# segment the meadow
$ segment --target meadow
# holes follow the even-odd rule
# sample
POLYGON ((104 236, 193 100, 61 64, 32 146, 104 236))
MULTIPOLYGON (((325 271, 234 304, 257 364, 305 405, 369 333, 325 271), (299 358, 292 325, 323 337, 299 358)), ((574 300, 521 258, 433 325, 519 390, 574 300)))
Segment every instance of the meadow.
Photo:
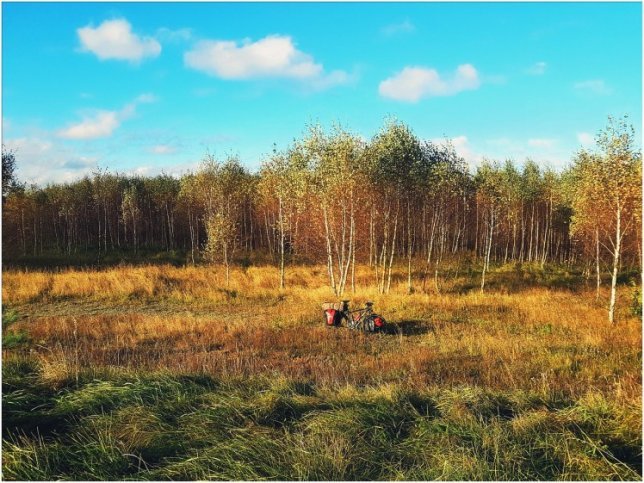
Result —
POLYGON ((372 269, 357 266, 354 292, 345 293, 355 307, 370 299, 396 330, 389 334, 370 335, 323 326, 320 303, 336 299, 326 284, 326 266, 311 265, 287 267, 285 290, 278 289, 278 269, 263 265, 232 268, 229 285, 221 268, 213 266, 128 265, 94 269, 7 269, 3 274, 3 478, 31 480, 68 479, 306 479, 325 480, 442 479, 641 480, 641 326, 635 289, 622 279, 615 326, 607 323, 607 283, 598 302, 593 285, 579 270, 552 265, 510 264, 491 268, 484 293, 479 292, 480 267, 446 263, 423 287, 415 273, 415 291, 407 295, 407 266, 395 266, 390 294, 378 294, 372 269))

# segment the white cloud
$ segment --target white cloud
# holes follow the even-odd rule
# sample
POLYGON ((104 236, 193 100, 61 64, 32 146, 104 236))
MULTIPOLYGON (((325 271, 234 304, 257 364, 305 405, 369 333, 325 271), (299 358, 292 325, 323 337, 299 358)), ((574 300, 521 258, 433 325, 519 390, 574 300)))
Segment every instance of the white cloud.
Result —
POLYGON ((581 92, 585 92, 600 95, 608 95, 612 94, 613 90, 606 84, 604 80, 598 79, 591 80, 587 80, 578 82, 573 85, 575 89, 581 92))
POLYGON ((358 78, 357 73, 350 73, 340 70, 325 72, 323 65, 316 62, 312 56, 297 49, 291 37, 280 35, 270 35, 254 42, 247 38, 241 42, 218 40, 201 40, 189 51, 184 54, 184 64, 188 67, 205 73, 212 76, 230 80, 245 80, 257 78, 289 78, 302 82, 307 89, 317 91, 353 82, 358 78))
POLYGON ((92 139, 110 136, 112 133, 120 124, 118 112, 114 111, 98 111, 95 115, 84 119, 79 123, 71 125, 67 128, 59 131, 58 135, 63 138, 70 139, 92 139))
POLYGON ((386 36, 392 36, 401 33, 410 33, 416 30, 416 26, 407 19, 402 22, 390 24, 385 26, 381 29, 381 33, 386 36))
POLYGON ((174 146, 166 144, 159 144, 161 145, 156 145, 151 147, 150 150, 153 154, 163 155, 168 154, 172 154, 176 152, 178 150, 174 146))
POLYGON ((379 86, 379 94, 384 97, 407 102, 416 102, 425 97, 454 95, 461 91, 477 89, 480 85, 480 81, 477 70, 470 64, 464 64, 458 66, 453 76, 443 79, 435 69, 414 66, 406 67, 399 73, 381 82, 379 86))
POLYGON ((580 144, 585 147, 587 147, 591 146, 595 144, 594 136, 591 134, 587 132, 578 132, 577 135, 577 139, 580 144))
POLYGON ((452 138, 436 138, 429 140, 436 145, 442 145, 451 144, 458 155, 464 159, 468 166, 470 171, 474 171, 481 163, 484 157, 479 153, 475 152, 471 146, 468 138, 464 135, 460 135, 452 138))
POLYGON ((137 104, 157 102, 156 95, 149 93, 138 95, 134 101, 127 104, 119 111, 98 110, 91 115, 86 115, 81 122, 69 126, 59 131, 57 135, 62 138, 75 140, 92 139, 108 137, 120 126, 121 122, 133 116, 136 110, 137 104))
POLYGON ((544 138, 533 138, 528 140, 528 144, 530 147, 543 148, 549 148, 553 147, 556 143, 556 139, 544 138))
POLYGON ((527 69, 527 73, 531 75, 541 75, 545 74, 547 67, 547 63, 543 61, 538 61, 540 62, 537 62, 527 69))
POLYGON ((114 19, 105 21, 95 28, 88 26, 77 29, 77 33, 81 46, 81 50, 85 52, 92 52, 101 60, 113 59, 139 62, 145 57, 157 57, 161 51, 161 46, 157 40, 151 37, 142 37, 132 32, 130 23, 124 19, 114 19))
POLYGON ((79 155, 68 147, 39 135, 8 139, 5 141, 5 145, 16 153, 17 165, 16 174, 19 180, 29 183, 34 183, 42 185, 49 182, 65 182, 75 180, 89 173, 97 167, 97 158, 79 155))
POLYGON ((323 66, 315 62, 311 56, 297 49, 289 36, 272 35, 254 42, 247 39, 240 44, 234 41, 205 40, 197 43, 193 49, 184 54, 184 61, 187 66, 196 70, 202 71, 210 75, 226 79, 247 79, 257 77, 282 77, 303 79, 316 77, 323 73, 323 66))

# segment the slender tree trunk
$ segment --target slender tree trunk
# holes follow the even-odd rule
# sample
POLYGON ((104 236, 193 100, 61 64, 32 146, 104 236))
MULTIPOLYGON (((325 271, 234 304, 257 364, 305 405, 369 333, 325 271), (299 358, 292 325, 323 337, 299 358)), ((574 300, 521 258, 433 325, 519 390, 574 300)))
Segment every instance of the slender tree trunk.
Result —
MULTIPOLYGON (((341 296, 344 291, 346 284, 350 263, 351 263, 352 255, 351 251, 352 251, 354 243, 354 230, 355 226, 354 219, 354 213, 353 202, 352 202, 350 213, 350 227, 348 252, 346 255, 346 260, 341 272, 340 273, 341 276, 339 293, 341 296)), ((343 258, 344 256, 344 248, 343 250, 343 258)))
POLYGON ((23 254, 25 257, 27 253, 26 250, 26 243, 25 226, 25 222, 24 209, 21 209, 21 230, 22 240, 23 250, 23 254))
POLYGON ((617 278, 619 266, 622 234, 621 229, 621 215, 622 208, 618 199, 616 214, 616 228, 613 264, 611 284, 611 291, 609 309, 609 322, 614 325, 615 321, 615 315, 614 317, 616 298, 616 292, 617 278))
POLYGON ((268 250, 271 255, 272 260, 274 261, 274 252, 271 241, 270 230, 270 224, 269 222, 267 213, 265 212, 264 214, 266 233, 268 250))
POLYGON ((356 259, 355 261, 356 256, 355 255, 356 251, 355 247, 357 236, 355 233, 354 238, 352 252, 352 260, 351 279, 352 293, 355 293, 355 269, 356 259))
POLYGON ((512 247, 512 251, 511 260, 514 261, 516 260, 516 239, 517 225, 515 220, 513 223, 512 247))
POLYGON ((595 231, 596 259, 596 300, 599 300, 600 296, 600 286, 601 282, 600 267, 600 255, 599 232, 599 228, 600 227, 596 226, 595 231))
POLYGON ((394 230, 392 240, 390 258, 389 262, 388 275, 387 285, 385 293, 389 293, 390 288, 391 284, 392 270, 393 261, 395 249, 395 245, 397 229, 398 221, 398 212, 397 210, 394 225, 394 230))
POLYGON ((168 242, 169 248, 170 250, 174 249, 174 236, 172 222, 169 210, 168 204, 166 201, 165 206, 165 208, 167 220, 168 236, 169 244, 168 242))
POLYGON ((412 294, 412 272, 411 268, 412 262, 412 247, 411 224, 411 211, 410 202, 408 199, 407 214, 407 247, 408 269, 408 285, 407 290, 408 294, 412 294))
POLYGON ((230 265, 228 257, 228 245, 225 241, 223 244, 223 255, 225 267, 226 275, 226 287, 229 288, 230 282, 230 265))
POLYGON ((191 258, 192 264, 194 267, 195 263, 195 259, 194 257, 195 251, 195 238, 193 218, 191 211, 189 210, 188 214, 189 224, 189 230, 191 246, 191 258))
POLYGON ((485 278, 486 272, 489 266, 490 255, 491 251, 493 235, 495 220, 495 211, 493 206, 490 213, 490 228, 489 233, 487 237, 486 250, 483 267, 482 274, 481 289, 481 293, 485 292, 484 291, 485 283, 485 278))
POLYGON ((522 200, 521 205, 521 237, 520 254, 519 256, 521 264, 525 259, 525 223, 524 208, 524 204, 522 200))
POLYGON ((379 286, 379 292, 384 294, 385 290, 386 264, 387 260, 387 250, 389 238, 389 228, 390 210, 389 208, 385 216, 383 241, 381 253, 381 280, 379 286))
POLYGON ((134 249, 135 255, 136 255, 138 251, 137 230, 136 221, 136 217, 134 213, 132 213, 133 233, 133 237, 134 249))
POLYGON ((542 257, 541 264, 542 268, 544 267, 546 262, 548 251, 549 242, 551 231, 552 202, 552 194, 549 199, 548 210, 546 216, 546 220, 544 230, 542 257))
POLYGON ((369 266, 371 267, 373 263, 374 257, 374 247, 375 243, 374 236, 374 208, 372 204, 370 211, 370 232, 369 255, 369 266))
POLYGON ((327 209, 323 204, 323 211, 325 230, 326 239, 327 257, 327 266, 330 284, 330 285, 337 297, 338 293, 335 281, 333 265, 333 259, 331 243, 327 209))
POLYGON ((281 196, 279 199, 279 216, 280 238, 280 289, 285 289, 285 235, 284 218, 282 202, 281 196))
POLYGON ((475 244, 474 249, 475 257, 478 257, 478 253, 479 225, 479 204, 478 195, 476 198, 476 214, 475 235, 475 244))
POLYGON ((426 279, 430 267, 433 249, 433 245, 435 236, 435 231, 439 216, 435 209, 432 215, 432 222, 430 235, 428 244, 426 264, 423 276, 423 282, 422 289, 424 292, 425 288, 426 279))

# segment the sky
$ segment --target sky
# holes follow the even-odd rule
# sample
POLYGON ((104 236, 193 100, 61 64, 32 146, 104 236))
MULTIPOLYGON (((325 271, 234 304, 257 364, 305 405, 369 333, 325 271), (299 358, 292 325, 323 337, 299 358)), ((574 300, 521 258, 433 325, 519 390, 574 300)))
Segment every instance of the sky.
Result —
POLYGON ((563 169, 581 147, 592 148, 595 136, 610 116, 628 115, 641 140, 642 80, 642 3, 20 3, 2 2, 2 143, 16 154, 19 180, 40 184, 75 180, 100 168, 131 174, 153 175, 163 172, 176 175, 195 169, 208 153, 220 158, 236 154, 251 171, 256 171, 275 146, 281 150, 305 132, 307 124, 319 123, 328 128, 336 123, 369 140, 391 116, 409 125, 419 138, 443 143, 448 138, 473 169, 485 158, 500 161, 511 158, 521 165, 528 156, 546 168, 563 169))

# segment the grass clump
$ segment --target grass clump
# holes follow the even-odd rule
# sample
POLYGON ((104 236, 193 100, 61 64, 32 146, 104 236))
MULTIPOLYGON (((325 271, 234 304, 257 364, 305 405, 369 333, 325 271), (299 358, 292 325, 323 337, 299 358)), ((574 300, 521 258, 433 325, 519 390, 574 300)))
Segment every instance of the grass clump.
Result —
POLYGON ((28 342, 28 336, 26 332, 21 330, 17 331, 13 330, 9 330, 19 319, 18 311, 4 307, 2 311, 2 345, 3 349, 9 349, 16 348, 28 342))

